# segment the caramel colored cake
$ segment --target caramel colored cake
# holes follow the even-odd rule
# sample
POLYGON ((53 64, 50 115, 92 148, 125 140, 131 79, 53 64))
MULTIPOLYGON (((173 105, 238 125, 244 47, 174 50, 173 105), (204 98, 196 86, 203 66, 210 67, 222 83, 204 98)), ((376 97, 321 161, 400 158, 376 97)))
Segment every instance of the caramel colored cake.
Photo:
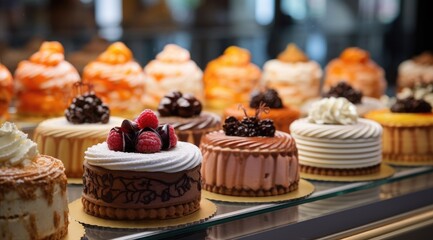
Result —
POLYGON ((342 81, 346 81, 354 88, 361 91, 364 96, 379 98, 384 94, 386 87, 386 81, 384 77, 384 70, 373 61, 371 60, 368 52, 361 49, 352 47, 353 48, 348 48, 343 51, 339 58, 333 60, 326 66, 324 85, 322 90, 327 91, 333 86, 342 81))
POLYGON ((299 175, 298 154, 294 139, 289 134, 275 130, 271 119, 260 120, 255 117, 250 117, 245 119, 240 122, 234 117, 228 117, 223 125, 224 131, 218 131, 207 134, 202 138, 201 148, 203 155, 203 165, 201 170, 203 182, 203 188, 208 191, 226 195, 258 197, 280 195, 296 190, 298 187, 299 175))
POLYGON ((320 175, 337 176, 349 176, 370 174, 379 171, 382 158, 381 144, 382 128, 378 123, 366 119, 358 118, 356 111, 355 106, 345 98, 325 98, 313 105, 308 117, 297 120, 293 122, 290 129, 292 135, 296 142, 299 152, 299 160, 301 167, 301 172, 320 175))
POLYGON ((200 170, 202 157, 199 149, 195 145, 184 142, 178 142, 172 126, 168 125, 158 125, 156 117, 151 110, 146 110, 133 122, 124 120, 121 127, 117 127, 111 130, 106 142, 90 147, 85 153, 82 202, 85 212, 96 217, 119 220, 167 219, 181 217, 192 213, 200 209, 201 189, 201 181, 200 170))
POLYGON ((381 124, 384 130, 382 141, 382 149, 384 161, 407 163, 420 163, 433 161, 433 115, 431 106, 423 100, 416 100, 413 98, 399 99, 396 104, 392 106, 391 110, 380 110, 371 112, 365 116, 367 118, 376 121, 381 124))
POLYGON ((18 66, 15 75, 17 98, 17 113, 24 116, 38 116, 42 117, 51 116, 61 116, 71 97, 71 92, 73 84, 81 79, 76 69, 68 62, 64 60, 64 50, 62 45, 58 42, 44 42, 41 46, 39 51, 32 55, 29 60, 21 61, 18 66))
POLYGON ((284 105, 288 106, 290 105, 299 106, 307 101, 307 100, 318 97, 320 93, 320 83, 323 73, 320 65, 316 62, 308 59, 308 58, 301 50, 297 48, 295 44, 289 44, 285 50, 278 55, 277 59, 273 59, 266 62, 263 67, 263 75, 261 80, 261 84, 270 88, 277 89, 282 98, 284 105))
POLYGON ((184 94, 177 92, 170 92, 163 97, 158 108, 159 120, 161 124, 169 124, 173 126, 180 141, 184 141, 192 143, 199 147, 202 136, 210 132, 218 130, 221 128, 220 117, 214 113, 206 112, 202 112, 202 103, 191 94, 184 94))
POLYGON ((261 72, 259 68, 251 62, 251 56, 249 51, 245 49, 233 46, 231 46, 225 50, 223 55, 209 62, 204 72, 203 82, 204 82, 206 107, 217 110, 222 110, 228 107, 234 103, 247 102, 251 91, 258 85, 261 76, 261 72))
POLYGON ((144 106, 142 99, 144 94, 145 88, 144 74, 140 65, 133 59, 133 55, 130 49, 121 42, 116 42, 109 46, 105 52, 101 53, 97 59, 87 64, 83 71, 83 82, 94 86, 94 91, 110 108, 114 115, 125 116, 130 116, 138 114, 142 110, 144 106))
POLYGON ((430 52, 425 52, 417 56, 412 59, 407 60, 401 63, 398 68, 397 88, 400 90, 404 88, 412 88, 419 84, 433 84, 433 54, 430 52))
POLYGON ((158 54, 155 59, 149 62, 144 68, 146 87, 145 104, 151 108, 156 108, 161 100, 167 92, 174 91, 179 91, 192 94, 200 100, 203 100, 203 84, 202 80, 203 76, 203 72, 191 58, 189 51, 174 44, 169 44, 164 47, 163 51, 158 54))
POLYGON ((36 144, 27 138, 25 134, 17 129, 13 123, 5 122, 0 130, 0 150, 1 154, 0 169, 0 239, 61 239, 68 233, 68 202, 66 189, 67 183, 63 165, 61 161, 51 157, 37 154, 36 144))
POLYGON ((300 111, 298 108, 288 105, 284 106, 281 99, 276 91, 272 89, 268 89, 263 92, 258 91, 254 91, 251 97, 249 107, 244 108, 245 112, 241 111, 239 105, 233 105, 232 107, 225 109, 224 114, 224 119, 230 116, 235 116, 238 120, 242 120, 245 116, 254 115, 256 110, 260 103, 265 103, 271 110, 261 113, 264 118, 272 119, 277 130, 285 132, 290 133, 289 127, 292 122, 300 117, 300 111))
POLYGON ((13 93, 13 80, 11 74, 7 68, 4 65, 0 64, 0 122, 1 122, 8 119, 9 118, 9 114, 8 112, 10 104, 12 99, 13 93))
POLYGON ((120 125, 123 119, 118 117, 110 117, 110 110, 97 96, 92 93, 86 93, 75 98, 65 113, 65 117, 54 118, 43 121, 37 127, 34 134, 34 140, 38 145, 38 149, 41 154, 49 155, 61 159, 65 167, 67 177, 81 178, 83 174, 83 165, 84 153, 88 147, 104 142, 111 128, 120 125))

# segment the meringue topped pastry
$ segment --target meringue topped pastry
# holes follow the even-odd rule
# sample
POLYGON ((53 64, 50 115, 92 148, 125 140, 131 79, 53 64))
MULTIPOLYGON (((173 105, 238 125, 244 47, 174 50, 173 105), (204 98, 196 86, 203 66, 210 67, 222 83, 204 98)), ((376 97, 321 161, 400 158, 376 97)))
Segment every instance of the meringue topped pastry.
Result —
POLYGON ((0 64, 0 122, 1 122, 8 119, 9 117, 9 112, 8 112, 10 104, 12 100, 13 92, 13 80, 11 74, 7 68, 4 65, 0 64))
POLYGON ((203 182, 203 188, 208 191, 225 195, 259 197, 279 195, 293 191, 298 188, 299 176, 298 154, 294 139, 288 134, 280 131, 276 131, 272 120, 259 118, 260 112, 265 110, 262 104, 254 117, 245 117, 241 122, 232 116, 227 118, 223 126, 223 131, 218 131, 209 133, 204 136, 200 147, 203 154, 203 165, 201 171, 203 182))
POLYGON ((295 140, 299 151, 299 160, 301 167, 301 172, 320 175, 337 176, 365 175, 379 171, 382 158, 381 142, 382 132, 382 127, 376 122, 358 117, 355 106, 345 98, 337 98, 332 97, 325 98, 313 104, 309 112, 308 117, 294 121, 290 127, 291 133, 295 140))
POLYGON ((202 80, 203 72, 191 58, 189 51, 175 44, 169 44, 164 47, 163 51, 158 54, 155 59, 151 61, 144 67, 146 86, 146 105, 152 108, 156 108, 158 104, 167 92, 178 91, 192 94, 200 100, 203 101, 203 84, 202 80))
POLYGON ((0 129, 0 235, 2 239, 61 239, 68 233, 68 214, 67 181, 64 171, 63 165, 61 161, 49 156, 41 155, 38 153, 36 143, 27 138, 27 135, 20 131, 13 123, 5 122, 0 129))
POLYGON ((424 52, 418 56, 417 56, 412 59, 407 60, 403 62, 399 65, 398 70, 397 87, 399 91, 404 88, 412 88, 419 84, 433 84, 433 54, 430 52, 424 52))

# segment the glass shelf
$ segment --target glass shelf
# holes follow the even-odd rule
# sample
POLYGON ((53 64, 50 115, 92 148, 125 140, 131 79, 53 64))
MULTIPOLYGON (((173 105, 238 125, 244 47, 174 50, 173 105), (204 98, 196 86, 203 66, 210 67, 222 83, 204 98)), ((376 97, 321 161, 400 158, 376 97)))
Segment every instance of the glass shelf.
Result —
MULTIPOLYGON (((139 229, 130 230, 122 229, 108 229, 86 226, 86 236, 90 239, 107 239, 111 238, 126 239, 135 239, 148 238, 153 239, 171 237, 207 229, 208 236, 202 236, 212 239, 226 238, 265 230, 280 225, 285 225, 312 219, 356 206, 363 205, 394 197, 426 188, 433 187, 433 167, 425 167, 409 168, 397 167, 394 176, 384 180, 350 183, 344 183, 309 181, 315 185, 315 192, 307 198, 287 202, 267 204, 240 204, 216 202, 217 208, 217 214, 207 221, 190 226, 164 230, 150 231, 139 229), (270 225, 261 224, 248 228, 248 222, 260 221, 257 215, 263 216, 270 225), (217 228, 223 226, 222 232, 217 228)), ((69 185, 68 190, 70 202, 81 197, 82 185, 69 185)))

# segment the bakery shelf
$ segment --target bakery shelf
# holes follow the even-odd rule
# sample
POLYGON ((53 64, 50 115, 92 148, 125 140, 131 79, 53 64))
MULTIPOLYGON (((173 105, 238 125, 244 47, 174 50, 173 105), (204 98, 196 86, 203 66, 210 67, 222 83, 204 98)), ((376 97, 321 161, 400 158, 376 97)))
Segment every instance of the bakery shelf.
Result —
MULTIPOLYGON (((369 206, 388 199, 392 200, 405 195, 426 189, 433 188, 433 167, 424 167, 410 168, 398 167, 395 175, 387 179, 374 181, 351 183, 342 183, 311 181, 317 190, 307 198, 287 202, 268 204, 239 204, 216 202, 218 210, 216 215, 208 221, 190 226, 157 231, 106 229, 91 227, 86 227, 86 236, 90 239, 109 239, 113 238, 124 239, 140 239, 145 238, 154 239, 180 237, 199 239, 222 239, 240 237, 284 226, 292 226, 312 220, 318 220, 322 217, 327 216, 360 206, 369 206)), ((82 185, 69 185, 69 200, 72 202, 81 196, 82 185)))

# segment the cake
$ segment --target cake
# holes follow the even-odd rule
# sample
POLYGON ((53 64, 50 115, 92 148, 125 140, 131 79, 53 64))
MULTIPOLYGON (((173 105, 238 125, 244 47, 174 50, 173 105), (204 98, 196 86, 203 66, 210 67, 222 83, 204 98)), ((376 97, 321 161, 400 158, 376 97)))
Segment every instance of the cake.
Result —
POLYGON ((164 47, 163 51, 158 54, 155 59, 149 62, 144 68, 146 87, 146 97, 145 104, 154 109, 167 92, 174 91, 178 91, 191 94, 195 96, 200 100, 203 100, 203 84, 202 80, 203 72, 191 58, 189 51, 174 44, 169 44, 164 47))
POLYGON ((271 108, 269 110, 262 113, 263 117, 273 120, 275 126, 277 130, 285 132, 290 133, 289 127, 292 122, 300 117, 300 113, 299 108, 288 105, 284 106, 279 94, 276 90, 272 89, 267 89, 263 90, 256 90, 251 94, 251 98, 248 107, 243 108, 244 112, 238 110, 242 106, 238 104, 224 110, 224 119, 230 116, 235 116, 238 120, 242 120, 246 116, 254 114, 256 109, 259 107, 260 103, 264 103, 267 107, 271 108))
POLYGON ((65 112, 65 116, 61 117, 48 119, 42 122, 36 127, 34 135, 34 140, 38 145, 38 149, 40 153, 61 159, 65 167, 67 177, 81 178, 83 174, 83 165, 84 153, 88 147, 104 142, 109 131, 114 127, 120 125, 123 119, 118 117, 110 117, 110 110, 95 94, 88 92, 74 98, 71 104, 65 112))
POLYGON ((234 103, 240 102, 240 103, 248 101, 250 92, 258 85, 261 75, 260 69, 251 62, 251 56, 249 51, 245 49, 233 46, 231 46, 225 50, 223 55, 209 62, 205 70, 203 79, 204 83, 206 107, 217 110, 222 110, 228 107, 234 103))
POLYGON ((409 59, 401 63, 398 68, 397 87, 399 91, 404 88, 412 88, 419 84, 433 84, 433 54, 430 52, 425 52, 417 56, 412 59, 409 59))
POLYGON ((382 132, 382 127, 377 123, 368 119, 358 118, 355 106, 345 98, 325 98, 315 103, 310 110, 308 117, 294 121, 290 127, 291 133, 296 142, 299 153, 299 161, 301 168, 301 172, 318 175, 337 176, 350 176, 371 174, 379 171, 382 158, 381 142, 382 132))
POLYGON ((71 64, 64 60, 64 50, 62 45, 58 42, 44 42, 41 46, 38 52, 34 53, 29 60, 25 60, 20 62, 15 73, 15 85, 17 97, 16 106, 19 115, 36 117, 61 116, 69 101, 72 87, 74 83, 81 79, 77 71, 71 64))
MULTIPOLYGON (((225 120, 223 127, 223 131, 217 131, 206 134, 203 138, 200 146, 203 156, 203 162, 201 171, 204 190, 224 195, 258 197, 271 196, 284 194, 298 189, 299 175, 298 154, 294 139, 287 133, 275 130, 272 120, 266 119, 261 120, 257 117, 248 117, 239 122, 235 117, 231 116, 225 120)), ((262 111, 263 104, 257 111, 262 111)))
POLYGON ((371 60, 368 52, 359 48, 352 47, 344 50, 340 56, 340 57, 333 60, 327 65, 325 72, 325 76, 323 90, 326 92, 334 85, 341 81, 347 81, 353 88, 362 92, 364 96, 379 98, 383 95, 386 89, 386 81, 384 77, 384 70, 373 61, 371 60))
MULTIPOLYGON (((358 116, 363 117, 367 113, 373 110, 382 109, 386 108, 386 104, 380 100, 375 98, 364 96, 361 91, 355 89, 346 82, 342 81, 337 84, 331 87, 328 92, 324 92, 321 96, 325 98, 334 97, 336 98, 341 97, 345 98, 349 101, 355 105, 358 116)), ((301 108, 302 116, 306 116, 309 110, 314 103, 321 99, 313 99, 304 104, 301 108)))
POLYGON ((398 99, 396 103, 389 109, 373 111, 367 114, 366 118, 376 121, 381 124, 384 130, 382 141, 382 149, 384 161, 404 163, 420 163, 431 162, 433 159, 433 118, 432 107, 425 101, 421 99, 416 99, 412 97, 402 99, 398 99))
POLYGON ((139 113, 144 108, 143 99, 145 88, 144 74, 140 65, 133 59, 133 55, 130 49, 121 42, 117 42, 110 45, 105 52, 99 55, 97 59, 87 64, 83 71, 83 82, 94 86, 94 90, 97 95, 101 97, 104 102, 107 103, 114 115, 124 116, 128 117, 139 113))
POLYGON ((9 112, 8 112, 10 104, 12 99, 13 93, 13 80, 11 74, 8 70, 4 65, 0 64, 0 122, 2 122, 8 119, 9 117, 9 112))
POLYGON ((202 105, 200 101, 191 94, 183 94, 180 92, 176 91, 166 94, 161 100, 158 109, 159 121, 163 124, 169 124, 173 126, 180 141, 184 141, 192 143, 199 147, 202 136, 209 132, 221 129, 221 121, 219 116, 213 113, 202 111, 202 105))
POLYGON ((67 183, 63 165, 61 161, 52 157, 38 154, 36 144, 27 138, 26 134, 18 130, 14 124, 6 121, 0 128, 0 212, 0 239, 61 239, 68 233, 68 202, 66 189, 67 183))
POLYGON ((320 83, 323 73, 320 65, 316 62, 308 59, 308 57, 294 44, 289 44, 285 50, 278 55, 277 59, 273 59, 266 62, 263 67, 263 75, 261 80, 261 84, 269 88, 278 89, 278 91, 282 97, 283 103, 285 105, 300 106, 308 100, 319 96, 320 92, 320 83))
POLYGON ((120 220, 166 219, 181 217, 192 213, 200 209, 201 187, 201 180, 200 171, 202 156, 198 147, 190 143, 178 142, 173 127, 167 124, 158 126, 158 120, 155 114, 146 108, 135 121, 123 120, 121 127, 112 128, 106 142, 95 145, 87 149, 85 153, 82 202, 84 210, 87 214, 102 218, 120 220))

